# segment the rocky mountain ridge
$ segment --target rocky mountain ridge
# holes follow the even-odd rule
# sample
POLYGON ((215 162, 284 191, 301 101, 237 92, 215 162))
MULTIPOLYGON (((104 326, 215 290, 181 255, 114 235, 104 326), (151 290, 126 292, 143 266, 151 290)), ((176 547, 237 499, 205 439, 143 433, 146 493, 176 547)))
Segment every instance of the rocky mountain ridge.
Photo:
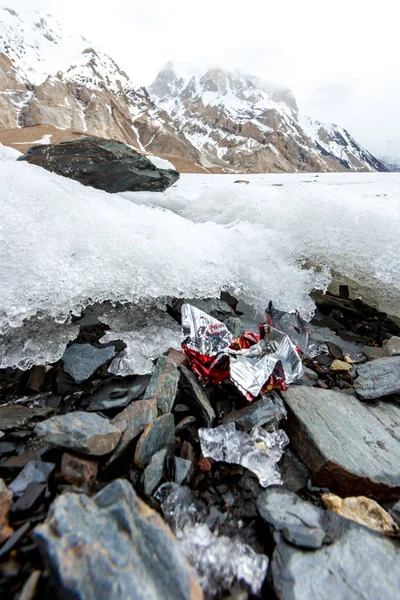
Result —
POLYGON ((348 132, 335 125, 324 125, 301 115, 291 90, 277 88, 257 77, 215 69, 188 79, 179 77, 169 62, 148 89, 134 87, 128 76, 108 55, 93 48, 84 37, 70 36, 52 16, 33 11, 21 15, 9 8, 1 8, 0 13, 0 134, 5 143, 13 145, 17 129, 29 127, 52 126, 51 141, 59 141, 57 131, 69 131, 71 139, 82 133, 121 140, 142 152, 177 158, 185 170, 215 170, 244 172, 357 171, 387 170, 385 166, 355 142, 348 132))

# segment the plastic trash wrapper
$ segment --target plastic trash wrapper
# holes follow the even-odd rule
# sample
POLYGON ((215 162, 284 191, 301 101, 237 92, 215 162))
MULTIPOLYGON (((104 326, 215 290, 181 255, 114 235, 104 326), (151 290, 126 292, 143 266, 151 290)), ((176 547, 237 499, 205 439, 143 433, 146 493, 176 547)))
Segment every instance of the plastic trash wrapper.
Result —
POLYGON ((268 322, 260 325, 260 336, 251 332, 246 332, 239 338, 235 339, 224 324, 206 313, 188 304, 184 304, 182 308, 183 348, 192 369, 204 382, 215 384, 229 378, 250 402, 262 391, 268 392, 272 389, 284 389, 302 375, 302 364, 299 345, 308 344, 308 333, 306 338, 299 315, 288 315, 293 318, 282 321, 283 312, 275 311, 286 329, 291 330, 296 341, 292 342, 289 335, 272 326, 272 316, 267 312, 268 322))

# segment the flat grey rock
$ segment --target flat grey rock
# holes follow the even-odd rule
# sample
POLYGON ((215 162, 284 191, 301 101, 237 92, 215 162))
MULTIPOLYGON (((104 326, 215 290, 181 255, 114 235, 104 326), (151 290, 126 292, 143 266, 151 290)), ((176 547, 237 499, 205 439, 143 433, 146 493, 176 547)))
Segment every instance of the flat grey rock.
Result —
POLYGON ((6 406, 0 406, 0 430, 5 431, 21 428, 33 428, 38 421, 47 417, 55 410, 51 408, 30 408, 20 405, 10 405, 6 406))
POLYGON ((35 433, 42 438, 46 443, 68 449, 75 450, 76 452, 98 456, 106 455, 113 451, 120 439, 121 435, 121 429, 112 424, 107 420, 94 413, 88 413, 80 411, 76 411, 60 416, 53 417, 37 425, 35 429, 35 433))
POLYGON ((280 488, 271 487, 259 495, 257 499, 257 508, 261 516, 271 527, 275 531, 281 532, 286 541, 299 547, 315 549, 319 548, 323 545, 326 535, 322 517, 323 511, 312 504, 301 499, 295 494, 280 488))
POLYGON ((147 496, 151 496, 160 484, 164 474, 164 470, 165 460, 167 453, 167 449, 163 448, 152 456, 149 463, 145 469, 143 473, 143 486, 144 492, 147 496))
POLYGON ((164 415, 157 418, 147 425, 140 438, 137 444, 134 459, 135 463, 138 467, 143 468, 148 464, 153 455, 162 449, 172 446, 174 443, 174 432, 175 428, 173 415, 171 413, 164 415))
POLYGON ((157 418, 157 402, 155 399, 151 400, 143 400, 133 402, 116 416, 111 420, 111 424, 123 430, 119 443, 112 454, 107 460, 106 467, 118 460, 129 450, 131 444, 143 431, 147 425, 157 418))
POLYGON ((129 482, 125 480, 116 480, 104 488, 95 496, 90 498, 82 494, 66 493, 58 496, 51 506, 46 521, 35 528, 34 537, 57 585, 66 597, 87 600, 201 600, 203 596, 201 589, 174 536, 161 517, 138 498, 129 482))
POLYGON ((316 550, 300 550, 282 539, 275 548, 270 565, 273 585, 277 597, 287 600, 397 600, 399 596, 400 582, 400 548, 397 542, 350 521, 344 520, 343 529, 339 538, 316 550))
POLYGON ((99 349, 94 347, 89 344, 80 344, 74 343, 66 349, 62 357, 64 365, 64 371, 72 377, 76 383, 81 383, 85 381, 90 377, 105 363, 113 358, 115 354, 115 348, 111 346, 99 349))
POLYGON ((158 358, 155 369, 153 373, 145 394, 144 399, 156 399, 158 409, 161 414, 165 414, 171 412, 176 396, 180 374, 173 360, 164 355, 158 358))
POLYGON ((299 456, 311 471, 317 484, 335 491, 341 496, 372 495, 379 499, 390 501, 400 497, 400 445, 399 440, 400 408, 394 402, 388 407, 384 401, 371 406, 364 404, 354 397, 345 395, 334 391, 317 388, 292 386, 284 395, 285 402, 289 410, 286 429, 292 444, 299 456))
POLYGON ((175 483, 179 484, 183 484, 185 480, 188 476, 192 469, 192 463, 188 460, 179 457, 175 457, 175 483))
POLYGON ((358 376, 354 383, 354 388, 359 397, 364 400, 372 400, 400 392, 400 356, 391 356, 389 357, 383 357, 366 363, 357 367, 357 372, 358 376))
POLYGON ((90 403, 86 410, 91 412, 124 408, 130 404, 134 400, 140 397, 145 392, 150 379, 148 375, 139 376, 133 381, 127 381, 123 380, 120 382, 113 381, 102 386, 90 396, 90 403))
POLYGON ((15 479, 10 483, 8 487, 13 493, 17 497, 22 495, 30 484, 37 483, 35 484, 47 483, 55 468, 55 464, 38 460, 27 463, 23 469, 15 479))
POLYGON ((180 389, 182 392, 185 403, 190 404, 198 419, 198 422, 206 427, 211 427, 216 417, 215 413, 205 393, 198 382, 194 374, 190 370, 183 366, 180 367, 181 375, 179 385, 180 389))
POLYGON ((233 422, 240 426, 248 432, 256 426, 261 426, 275 421, 279 421, 286 416, 286 411, 283 403, 280 397, 273 392, 267 395, 263 395, 261 398, 250 403, 242 409, 232 411, 222 419, 222 423, 226 423, 233 422))

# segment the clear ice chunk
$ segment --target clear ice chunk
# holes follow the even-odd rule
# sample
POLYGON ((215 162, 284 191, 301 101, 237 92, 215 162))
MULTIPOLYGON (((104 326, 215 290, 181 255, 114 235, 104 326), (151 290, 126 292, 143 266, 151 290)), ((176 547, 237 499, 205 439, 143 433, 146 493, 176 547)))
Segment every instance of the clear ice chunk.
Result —
POLYGON ((275 429, 269 432, 260 427, 255 427, 250 434, 237 430, 234 423, 227 423, 214 428, 199 428, 199 434, 201 449, 203 456, 218 461, 241 465, 254 473, 263 487, 267 487, 271 485, 282 485, 282 480, 277 465, 284 452, 284 448, 288 445, 289 439, 283 430, 275 429))
POLYGON ((153 360, 165 352, 171 347, 179 349, 181 341, 181 329, 177 322, 168 314, 156 308, 146 310, 133 307, 111 308, 98 318, 102 322, 107 324, 112 328, 100 340, 101 344, 121 339, 128 346, 110 363, 109 372, 119 376, 138 375, 151 373, 154 367, 153 360))
POLYGON ((164 517, 175 533, 184 554, 195 569, 199 581, 205 593, 210 597, 216 596, 227 590, 231 589, 234 584, 241 582, 245 583, 253 594, 259 594, 269 565, 267 556, 257 553, 248 545, 236 538, 230 538, 211 531, 209 527, 205 522, 206 516, 202 510, 196 505, 190 490, 173 483, 167 483, 160 486, 155 495, 160 501, 164 517))

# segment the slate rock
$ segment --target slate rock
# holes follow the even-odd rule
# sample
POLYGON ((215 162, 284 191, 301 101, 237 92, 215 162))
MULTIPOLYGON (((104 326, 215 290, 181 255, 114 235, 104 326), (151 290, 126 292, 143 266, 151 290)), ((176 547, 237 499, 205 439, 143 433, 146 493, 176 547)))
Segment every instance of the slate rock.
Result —
POLYGON ((64 448, 73 450, 80 453, 100 456, 108 454, 114 450, 120 439, 122 431, 107 420, 94 413, 88 413, 81 411, 76 411, 60 416, 53 417, 36 426, 35 433, 42 438, 46 443, 64 448))
POLYGON ((312 472, 316 483, 344 496, 371 495, 378 499, 390 501, 400 497, 400 448, 399 439, 400 407, 393 404, 389 408, 384 407, 386 403, 378 403, 374 406, 366 405, 353 396, 349 396, 330 390, 326 390, 315 387, 300 387, 292 386, 283 396, 288 409, 288 418, 285 428, 292 444, 298 455, 312 472))
POLYGON ((83 184, 112 193, 117 193, 127 191, 164 191, 179 179, 179 173, 175 170, 157 168, 150 160, 127 145, 117 141, 92 136, 55 144, 46 144, 31 147, 19 160, 28 162, 60 175, 76 180, 83 184))
POLYGON ((194 374, 185 367, 180 367, 181 374, 179 382, 179 387, 185 399, 185 402, 191 405, 198 418, 199 423, 206 427, 211 427, 216 417, 215 413, 205 393, 198 382, 194 374))
POLYGON ((176 425, 175 432, 177 434, 195 423, 196 423, 196 419, 194 416, 190 415, 183 419, 176 425))
POLYGON ((90 397, 90 403, 86 410, 93 412, 120 408, 124 408, 132 402, 144 394, 150 380, 148 375, 139 376, 133 381, 129 381, 125 387, 120 387, 125 384, 124 380, 117 383, 115 381, 107 383, 94 392, 90 397))
POLYGON ((296 385, 313 386, 317 384, 318 380, 318 375, 311 369, 304 366, 303 367, 303 375, 293 383, 296 385))
POLYGON ((104 488, 95 496, 91 498, 81 494, 66 493, 57 497, 50 508, 46 521, 35 528, 34 537, 57 585, 63 592, 65 596, 82 600, 192 600, 201 600, 203 596, 201 589, 172 532, 159 515, 142 502, 135 493, 130 483, 125 480, 116 480, 104 488))
POLYGON ((10 405, 8 406, 0 406, 0 430, 6 431, 14 429, 25 428, 33 428, 38 421, 47 417, 54 412, 52 408, 30 408, 20 405, 10 405))
POLYGON ((14 480, 9 484, 9 488, 16 497, 21 496, 31 483, 43 483, 47 484, 51 475, 55 469, 55 464, 37 460, 29 462, 14 480))
POLYGON ((245 327, 243 323, 239 317, 230 316, 230 317, 224 319, 224 324, 233 336, 235 338, 240 338, 245 331, 245 327))
POLYGON ((128 451, 132 443, 143 431, 147 425, 157 418, 157 404, 156 400, 146 400, 142 399, 132 403, 111 420, 111 424, 123 430, 119 443, 110 457, 106 460, 106 468, 118 460, 128 451))
POLYGON ((156 399, 159 413, 164 414, 171 412, 176 396, 180 374, 176 366, 175 362, 166 356, 162 356, 158 358, 155 369, 152 375, 144 397, 145 400, 150 399, 156 399))
POLYGON ((316 549, 322 546, 326 538, 326 533, 322 517, 323 513, 320 509, 312 504, 301 499, 294 493, 273 486, 260 494, 257 499, 257 509, 263 519, 264 519, 274 532, 281 532, 286 541, 299 547, 304 548, 316 549))
POLYGON ((0 559, 1 559, 14 549, 14 548, 25 536, 31 527, 31 522, 27 521, 17 529, 1 547, 0 550, 0 559))
POLYGON ((249 431, 256 426, 260 426, 271 423, 274 421, 279 421, 286 416, 286 411, 283 402, 277 393, 273 392, 267 395, 263 395, 261 398, 250 403, 242 409, 232 411, 221 420, 223 424, 231 422, 241 426, 244 430, 249 431))
POLYGON ((400 354, 400 337, 396 336, 393 336, 389 339, 384 341, 382 345, 382 348, 383 356, 389 357, 392 356, 399 356, 400 354))
POLYGON ((99 349, 87 343, 83 344, 74 343, 66 349, 62 357, 64 365, 64 371, 73 378, 76 383, 82 383, 91 377, 101 366, 114 357, 115 353, 115 349, 111 346, 99 349))
POLYGON ((8 442, 0 442, 0 457, 3 457, 11 455, 16 452, 16 446, 14 443, 8 442))
POLYGON ((44 483, 31 482, 26 488, 22 494, 14 504, 12 507, 11 511, 14 516, 19 513, 23 513, 34 510, 38 505, 43 498, 47 489, 47 485, 44 483))
POLYGON ((399 596, 400 582, 400 547, 391 539, 350 521, 343 519, 341 535, 330 544, 315 550, 302 550, 288 543, 282 537, 274 551, 270 564, 273 587, 278 598, 288 600, 337 600, 397 600, 399 596))
POLYGON ((161 449, 173 446, 174 442, 174 432, 175 428, 173 415, 171 413, 160 416, 147 425, 138 441, 135 452, 134 461, 138 467, 143 468, 148 464, 152 456, 161 449))
POLYGON ((84 484, 90 486, 95 482, 98 470, 98 462, 95 460, 85 458, 65 452, 62 457, 61 462, 61 472, 64 479, 72 485, 80 486, 84 484))
POLYGON ((175 457, 175 483, 179 484, 179 485, 184 483, 186 479, 189 475, 192 469, 192 463, 188 460, 179 457, 175 457))
POLYGON ((309 472, 305 465, 287 448, 279 465, 279 468, 284 488, 293 492, 297 492, 305 487, 310 476, 309 472))
POLYGON ((151 496, 159 486, 164 475, 165 465, 165 461, 167 454, 167 449, 163 448, 152 456, 149 463, 145 469, 143 473, 143 486, 144 492, 147 496, 151 496))
POLYGON ((363 400, 370 400, 377 399, 382 397, 400 392, 400 356, 393 356, 391 357, 385 357, 371 361, 357 367, 357 372, 358 376, 354 383, 354 388, 359 397, 363 400))

